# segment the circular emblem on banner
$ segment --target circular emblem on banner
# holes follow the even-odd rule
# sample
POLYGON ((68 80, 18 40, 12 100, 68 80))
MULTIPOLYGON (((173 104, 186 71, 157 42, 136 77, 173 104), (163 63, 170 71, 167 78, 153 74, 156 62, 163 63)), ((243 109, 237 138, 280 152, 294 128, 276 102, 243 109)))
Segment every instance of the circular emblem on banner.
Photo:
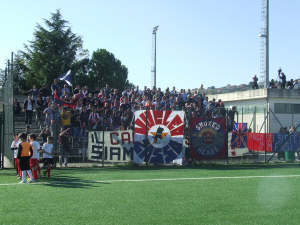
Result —
POLYGON ((203 120, 201 121, 196 123, 193 128, 192 130, 191 137, 191 143, 195 151, 202 156, 207 157, 211 157, 216 155, 220 152, 224 145, 225 137, 224 129, 222 125, 216 121, 208 120, 203 120))
POLYGON ((171 138, 169 129, 165 126, 160 124, 161 125, 154 125, 154 126, 150 128, 148 135, 148 139, 150 144, 154 146, 156 148, 161 148, 167 145, 169 142, 171 138))

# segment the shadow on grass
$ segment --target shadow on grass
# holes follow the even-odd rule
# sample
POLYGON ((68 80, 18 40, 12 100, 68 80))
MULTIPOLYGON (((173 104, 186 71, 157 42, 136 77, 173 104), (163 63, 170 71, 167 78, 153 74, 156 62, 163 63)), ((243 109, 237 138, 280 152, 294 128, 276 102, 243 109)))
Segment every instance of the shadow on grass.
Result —
MULTIPOLYGON (((76 175, 70 175, 70 170, 72 170, 73 169, 68 169, 69 173, 68 175, 63 173, 61 175, 58 171, 59 174, 57 174, 50 179, 52 180, 50 180, 47 178, 43 178, 42 177, 41 182, 46 182, 42 184, 50 187, 54 187, 73 188, 90 188, 97 187, 93 184, 103 185, 104 184, 111 184, 107 182, 98 182, 76 178, 76 175)), ((84 171, 79 171, 82 172, 84 171)))
POLYGON ((167 166, 162 165, 140 166, 133 166, 129 167, 123 166, 117 167, 119 166, 109 167, 96 167, 82 168, 78 167, 74 168, 68 168, 68 173, 72 171, 76 173, 79 171, 87 173, 93 173, 99 169, 99 172, 104 171, 120 171, 124 170, 131 171, 135 171, 140 170, 138 171, 172 170, 197 170, 201 169, 212 170, 248 170, 273 169, 296 168, 300 168, 299 163, 280 163, 264 164, 260 164, 255 163, 251 164, 199 164, 193 165, 175 166, 171 165, 167 166))
POLYGON ((109 184, 111 183, 103 182, 96 182, 92 181, 80 180, 74 181, 74 178, 73 180, 69 180, 59 181, 60 180, 56 178, 48 183, 43 184, 43 185, 51 187, 60 188, 77 188, 75 189, 81 188, 85 188, 83 189, 90 188, 98 188, 99 185, 109 184), (93 184, 97 184, 97 186, 95 185, 93 184))

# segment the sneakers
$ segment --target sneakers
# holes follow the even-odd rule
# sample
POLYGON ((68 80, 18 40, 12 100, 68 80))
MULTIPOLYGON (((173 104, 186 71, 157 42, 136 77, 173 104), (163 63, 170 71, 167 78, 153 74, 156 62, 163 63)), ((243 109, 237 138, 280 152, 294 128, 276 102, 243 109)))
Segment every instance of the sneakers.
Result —
POLYGON ((20 176, 16 179, 21 180, 23 178, 20 176))
POLYGON ((26 184, 26 181, 22 181, 20 182, 18 183, 20 184, 26 184))
POLYGON ((29 183, 34 183, 36 181, 34 180, 29 179, 28 182, 29 183))
POLYGON ((46 172, 45 170, 43 173, 44 177, 47 177, 46 172))

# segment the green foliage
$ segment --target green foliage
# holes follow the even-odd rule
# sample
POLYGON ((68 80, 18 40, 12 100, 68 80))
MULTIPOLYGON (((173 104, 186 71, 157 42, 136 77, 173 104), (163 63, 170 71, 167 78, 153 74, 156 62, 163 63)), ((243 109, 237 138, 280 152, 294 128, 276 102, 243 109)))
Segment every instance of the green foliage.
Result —
MULTIPOLYGON (((57 78, 67 71, 71 69, 72 73, 72 79, 74 85, 78 84, 82 87, 87 85, 91 91, 98 86, 102 88, 107 84, 112 88, 116 88, 120 91, 123 91, 125 87, 134 87, 134 85, 127 80, 128 74, 128 69, 111 53, 104 49, 98 49, 94 51, 91 58, 89 58, 89 51, 83 48, 83 42, 81 37, 73 33, 67 21, 63 19, 59 9, 55 13, 51 13, 51 17, 49 20, 45 19, 46 29, 38 23, 34 32, 33 40, 26 44, 24 44, 25 50, 20 52, 15 56, 14 71, 14 94, 18 94, 19 90, 27 90, 31 89, 33 85, 37 85, 38 90, 44 84, 50 86, 55 78, 57 78)), ((5 77, 3 69, 0 72, 0 88, 3 87, 5 77)), ((59 82, 61 86, 63 82, 59 82)))
POLYGON ((16 54, 14 59, 13 74, 13 91, 14 95, 18 95, 20 91, 21 90, 25 89, 27 85, 23 71, 23 59, 20 54, 16 54))
MULTIPOLYGON (((22 60, 22 59, 19 54, 18 54, 14 56, 14 60, 12 73, 13 79, 13 93, 14 95, 18 95, 20 91, 26 87, 26 80, 25 80, 22 68, 22 63, 19 62, 22 60)), ((1 70, 0 68, 0 92, 4 93, 5 77, 5 70, 1 70)), ((7 69, 7 76, 11 76, 11 64, 10 66, 10 71, 9 73, 7 69)))
POLYGON ((92 90, 91 86, 90 85, 91 83, 89 79, 88 73, 90 66, 90 61, 88 58, 84 58, 80 60, 73 63, 71 70, 72 72, 72 76, 73 86, 75 86, 77 84, 81 86, 81 87, 86 86, 87 86, 92 90))
POLYGON ((120 60, 116 59, 113 54, 104 49, 98 49, 93 52, 90 62, 89 83, 95 86, 91 86, 92 89, 97 86, 101 87, 105 87, 106 84, 109 84, 111 88, 116 88, 121 91, 126 87, 129 86, 129 82, 127 81, 128 73, 128 69, 123 65, 122 65, 120 60))
POLYGON ((51 13, 52 15, 51 20, 43 19, 48 29, 46 29, 39 24, 37 24, 34 34, 33 41, 29 41, 29 44, 24 45, 26 51, 21 51, 23 59, 22 67, 24 71, 27 82, 29 89, 34 83, 40 86, 44 83, 49 85, 52 84, 53 80, 70 69, 72 65, 76 60, 77 51, 80 50, 81 56, 87 53, 82 48, 82 41, 81 37, 74 34, 68 25, 67 27, 68 21, 62 19, 62 15, 58 9, 55 13, 51 13))

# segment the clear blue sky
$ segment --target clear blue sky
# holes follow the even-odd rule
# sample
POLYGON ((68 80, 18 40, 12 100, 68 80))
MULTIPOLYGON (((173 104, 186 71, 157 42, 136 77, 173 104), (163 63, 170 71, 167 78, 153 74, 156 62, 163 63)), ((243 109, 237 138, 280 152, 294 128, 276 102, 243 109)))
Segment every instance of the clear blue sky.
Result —
MULTIPOLYGON (((56 9, 60 9, 64 19, 70 22, 73 32, 83 37, 84 47, 89 50, 90 54, 98 48, 103 48, 112 53, 129 69, 129 81, 142 87, 151 85, 150 78, 152 35, 152 28, 159 25, 157 33, 157 86, 163 88, 175 86, 177 90, 181 88, 195 88, 203 84, 205 88, 212 86, 219 87, 229 84, 233 85, 247 84, 251 81, 254 74, 260 75, 260 47, 259 30, 265 25, 261 20, 261 0, 216 0, 212 1, 204 0, 150 0, 93 0, 79 1, 59 0, 43 1, 39 0, 17 1, 8 1, 0 0, 0 21, 1 25, 0 46, 0 68, 4 69, 6 60, 10 58, 11 52, 23 49, 23 44, 33 39, 33 33, 37 22, 45 27, 43 18, 50 19, 51 13, 55 13, 56 9)), ((300 77, 298 64, 300 60, 299 32, 300 0, 270 0, 270 78, 276 79, 278 68, 281 66, 288 79, 300 77)))

